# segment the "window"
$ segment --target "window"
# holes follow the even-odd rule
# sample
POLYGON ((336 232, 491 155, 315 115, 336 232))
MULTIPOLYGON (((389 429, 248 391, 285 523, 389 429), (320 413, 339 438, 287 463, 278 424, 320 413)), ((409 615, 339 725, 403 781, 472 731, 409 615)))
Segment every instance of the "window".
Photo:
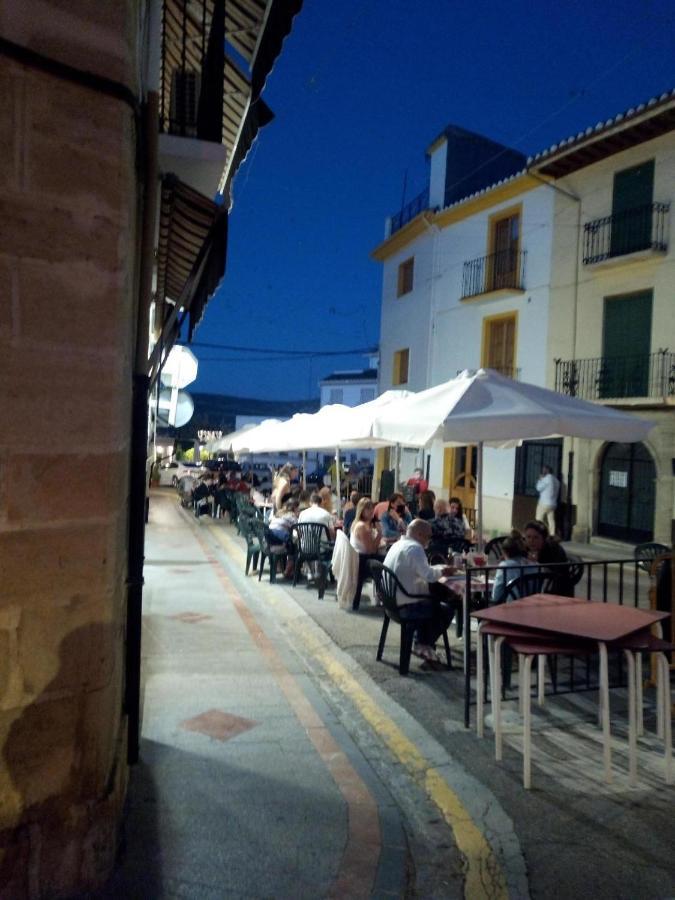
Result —
POLYGON ((343 399, 343 388, 331 388, 329 394, 329 402, 332 404, 338 403, 342 403, 343 399))
POLYGON ((487 292, 507 288, 520 288, 519 242, 520 228, 520 208, 505 213, 501 213, 490 220, 490 235, 486 287, 487 292))
POLYGON ((493 369, 508 377, 515 378, 516 313, 486 318, 483 323, 483 341, 482 366, 493 369))
POLYGON ((399 350, 394 353, 392 381, 392 385, 402 385, 408 383, 409 365, 409 348, 399 350))
POLYGON ((414 256, 399 265, 398 272, 397 297, 400 297, 412 291, 413 287, 414 263, 414 256))
POLYGON ((363 403, 371 401, 375 398, 375 388, 361 388, 360 393, 360 402, 363 403))

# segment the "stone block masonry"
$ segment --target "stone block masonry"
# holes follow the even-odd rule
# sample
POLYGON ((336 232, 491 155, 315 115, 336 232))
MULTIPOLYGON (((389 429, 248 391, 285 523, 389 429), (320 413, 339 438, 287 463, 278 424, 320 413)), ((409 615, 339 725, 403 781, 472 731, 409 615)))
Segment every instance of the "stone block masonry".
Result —
MULTIPOLYGON (((136 312, 138 191, 134 115, 126 104, 40 69, 0 56, 0 378, 3 392, 0 431, 0 783, 0 897, 63 897, 94 888, 106 878, 115 856, 118 824, 127 778, 123 699, 131 381, 136 312)), ((78 0, 57 6, 37 0, 5 0, 0 9, 0 33, 16 44, 72 67, 121 82, 137 94, 138 3, 134 0, 98 4, 78 0)))

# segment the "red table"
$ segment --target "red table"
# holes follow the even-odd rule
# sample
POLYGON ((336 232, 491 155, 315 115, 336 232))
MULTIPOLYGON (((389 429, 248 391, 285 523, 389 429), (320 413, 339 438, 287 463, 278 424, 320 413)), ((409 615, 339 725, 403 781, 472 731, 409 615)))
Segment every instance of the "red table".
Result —
MULTIPOLYGON (((614 604, 546 594, 536 594, 519 600, 470 613, 475 619, 509 627, 509 631, 521 629, 547 636, 563 636, 568 639, 597 641, 600 657, 600 670, 601 688, 608 685, 607 645, 624 639, 669 617, 669 613, 653 610, 645 610, 614 604)), ((609 736, 609 708, 606 702, 602 709, 602 723, 606 778, 611 781, 611 766, 609 736)))

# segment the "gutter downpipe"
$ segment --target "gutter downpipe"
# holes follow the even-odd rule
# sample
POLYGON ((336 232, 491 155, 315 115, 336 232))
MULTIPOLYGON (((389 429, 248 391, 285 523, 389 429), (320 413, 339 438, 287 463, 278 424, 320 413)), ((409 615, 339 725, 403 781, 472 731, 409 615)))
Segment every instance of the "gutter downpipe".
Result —
POLYGON ((127 760, 129 764, 137 763, 139 756, 141 668, 141 633, 145 524, 146 519, 149 392, 150 385, 148 352, 149 344, 149 320, 152 297, 152 282, 154 262, 154 244, 157 210, 159 97, 157 90, 148 93, 143 112, 144 143, 145 149, 142 160, 145 179, 142 202, 142 223, 140 257, 138 316, 136 326, 136 341, 132 388, 131 453, 130 464, 128 550, 127 565, 127 608, 124 706, 128 722, 127 745, 127 760))

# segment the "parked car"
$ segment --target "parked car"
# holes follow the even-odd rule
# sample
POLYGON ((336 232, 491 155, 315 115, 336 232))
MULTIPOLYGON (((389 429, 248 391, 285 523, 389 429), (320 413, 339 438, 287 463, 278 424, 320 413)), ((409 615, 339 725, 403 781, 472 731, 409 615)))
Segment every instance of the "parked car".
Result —
POLYGON ((198 477, 207 471, 201 464, 173 461, 160 467, 159 474, 159 482, 160 486, 176 486, 180 478, 188 474, 198 477))

